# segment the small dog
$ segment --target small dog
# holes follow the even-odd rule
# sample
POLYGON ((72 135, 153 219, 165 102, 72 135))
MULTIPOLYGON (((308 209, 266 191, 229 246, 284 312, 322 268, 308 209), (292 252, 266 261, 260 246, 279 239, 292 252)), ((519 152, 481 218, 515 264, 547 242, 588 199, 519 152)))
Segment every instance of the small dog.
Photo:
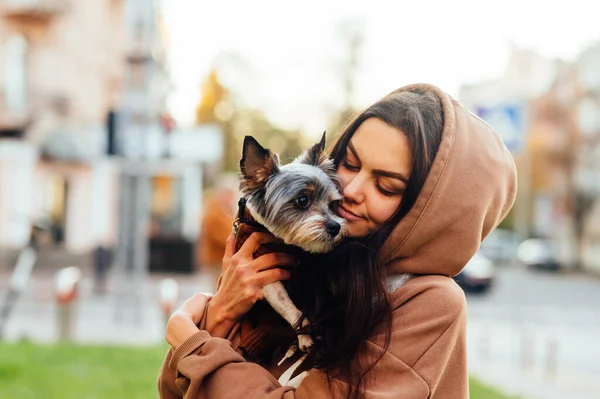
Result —
MULTIPOLYGON (((319 143, 304 152, 289 164, 281 165, 278 155, 262 147, 252 136, 246 136, 243 145, 243 154, 240 162, 241 176, 240 190, 242 194, 238 216, 235 224, 236 238, 236 250, 240 248, 246 237, 239 233, 240 224, 251 225, 257 223, 281 240, 287 245, 295 246, 309 253, 325 253, 333 249, 347 233, 347 222, 335 213, 334 208, 342 199, 341 191, 333 162, 324 154, 325 132, 319 143)), ((264 297, 274 309, 294 328, 299 326, 306 327, 309 323, 300 310, 295 306, 281 282, 276 282, 263 287, 264 297)), ((304 352, 308 352, 313 343, 309 335, 298 335, 298 347, 304 352)))

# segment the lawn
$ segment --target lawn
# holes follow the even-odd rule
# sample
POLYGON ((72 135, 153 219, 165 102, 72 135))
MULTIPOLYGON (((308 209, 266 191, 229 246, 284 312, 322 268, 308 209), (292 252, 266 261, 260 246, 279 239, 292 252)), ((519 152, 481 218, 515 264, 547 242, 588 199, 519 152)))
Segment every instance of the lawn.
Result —
MULTIPOLYGON (((157 398, 156 383, 156 376, 167 346, 135 348, 58 345, 46 346, 27 343, 18 344, 0 344, 0 399, 139 399, 157 398)), ((471 399, 509 399, 497 391, 472 379, 471 384, 471 399)))

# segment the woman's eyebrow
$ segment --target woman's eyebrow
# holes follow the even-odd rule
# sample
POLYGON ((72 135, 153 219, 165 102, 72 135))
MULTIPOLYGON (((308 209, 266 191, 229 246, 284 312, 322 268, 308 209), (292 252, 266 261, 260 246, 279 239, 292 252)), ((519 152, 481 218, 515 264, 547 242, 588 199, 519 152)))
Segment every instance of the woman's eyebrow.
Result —
POLYGON ((387 171, 378 169, 374 170, 373 169, 373 173, 379 175, 387 177, 389 177, 401 180, 403 183, 407 184, 408 180, 404 175, 400 173, 387 171))
POLYGON ((355 157, 356 157, 359 162, 360 162, 360 159, 352 143, 350 142, 349 141, 347 146, 355 157))
MULTIPOLYGON (((382 176, 389 177, 401 180, 403 183, 407 184, 408 182, 408 178, 407 178, 401 173, 394 172, 378 169, 372 171, 374 174, 382 176)), ((359 161, 357 162, 361 162, 356 150, 351 142, 350 143, 349 141, 347 146, 354 156, 359 161)))

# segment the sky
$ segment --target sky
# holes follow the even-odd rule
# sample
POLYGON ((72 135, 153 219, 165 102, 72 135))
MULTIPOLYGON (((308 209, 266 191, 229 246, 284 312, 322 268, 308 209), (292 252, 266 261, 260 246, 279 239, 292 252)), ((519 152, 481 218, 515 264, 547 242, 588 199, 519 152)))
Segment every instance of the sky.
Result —
POLYGON ((178 123, 184 126, 193 123, 194 110, 201 95, 200 86, 212 66, 220 66, 222 82, 234 92, 243 105, 261 110, 276 124, 286 128, 299 129, 316 138, 326 127, 331 115, 344 104, 342 71, 347 52, 347 41, 341 33, 341 21, 351 21, 353 27, 362 33, 363 41, 360 48, 352 104, 359 108, 365 107, 389 92, 406 84, 421 82, 433 83, 457 97, 461 86, 501 76, 512 46, 533 49, 546 56, 574 60, 585 47, 600 39, 600 30, 597 20, 600 10, 589 0, 557 0, 553 1, 505 0, 499 2, 463 0, 447 1, 418 0, 406 1, 305 0, 298 2, 263 0, 242 1, 220 0, 209 2, 190 0, 163 0, 162 8, 168 29, 168 65, 173 85, 169 106, 178 123))

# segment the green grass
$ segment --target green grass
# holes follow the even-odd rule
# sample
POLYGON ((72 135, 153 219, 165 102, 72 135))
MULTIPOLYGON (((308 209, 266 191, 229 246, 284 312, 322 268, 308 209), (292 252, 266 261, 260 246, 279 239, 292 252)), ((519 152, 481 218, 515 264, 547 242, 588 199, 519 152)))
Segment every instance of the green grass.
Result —
MULTIPOLYGON (((136 348, 128 347, 108 347, 61 345, 40 345, 28 343, 0 344, 0 399, 139 399, 157 398, 156 381, 157 373, 167 348, 166 345, 136 348)), ((498 391, 471 379, 471 399, 509 399, 498 391)))
POLYGON ((133 348, 60 345, 45 346, 24 343, 22 344, 0 344, 0 398, 5 399, 116 399, 120 398, 135 399, 157 398, 156 379, 159 368, 166 352, 166 345, 146 348, 133 348))
POLYGON ((474 378, 470 378, 470 398, 473 399, 523 399, 520 397, 507 396, 500 391, 490 386, 479 381, 474 378))

